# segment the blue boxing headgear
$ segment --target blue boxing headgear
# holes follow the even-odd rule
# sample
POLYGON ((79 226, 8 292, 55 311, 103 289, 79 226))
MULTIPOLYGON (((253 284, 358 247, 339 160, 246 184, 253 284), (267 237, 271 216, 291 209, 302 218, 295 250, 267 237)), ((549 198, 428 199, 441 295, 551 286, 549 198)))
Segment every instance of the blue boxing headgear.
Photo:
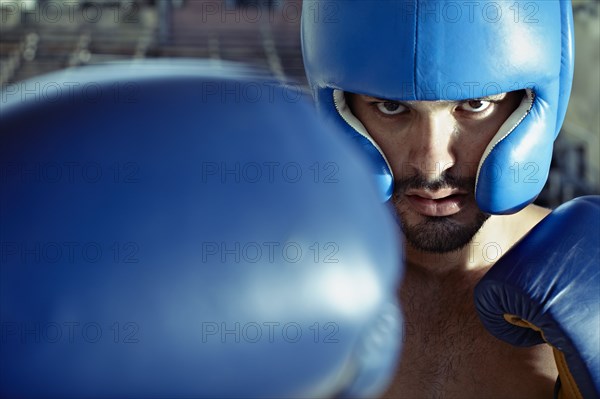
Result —
POLYGON ((523 89, 526 93, 520 105, 492 138, 479 163, 476 177, 475 196, 481 211, 493 214, 505 214, 517 212, 535 200, 547 180, 554 141, 564 120, 572 83, 574 46, 572 8, 570 0, 548 1, 474 2, 470 1, 408 0, 382 1, 349 0, 330 2, 305 0, 303 4, 302 45, 306 73, 320 111, 341 126, 362 146, 372 160, 383 197, 387 200, 392 194, 394 180, 390 166, 383 153, 357 118, 352 115, 344 100, 344 91, 399 101, 465 100, 523 89))

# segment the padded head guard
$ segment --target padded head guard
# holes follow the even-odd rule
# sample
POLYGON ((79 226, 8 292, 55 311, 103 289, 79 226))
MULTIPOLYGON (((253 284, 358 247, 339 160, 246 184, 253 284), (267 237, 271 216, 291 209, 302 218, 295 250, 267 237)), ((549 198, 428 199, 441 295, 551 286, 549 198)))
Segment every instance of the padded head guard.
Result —
POLYGON ((443 2, 436 0, 358 1, 321 2, 307 1, 303 2, 302 44, 305 67, 319 110, 340 125, 361 144, 373 162, 381 191, 386 201, 392 195, 394 179, 388 162, 365 128, 350 112, 344 101, 343 91, 358 93, 397 101, 465 100, 525 89, 527 94, 518 108, 501 127, 486 149, 478 166, 475 193, 478 206, 485 212, 496 214, 515 213, 536 199, 546 182, 551 160, 553 144, 563 122, 571 89, 573 70, 573 30, 571 1, 443 2))

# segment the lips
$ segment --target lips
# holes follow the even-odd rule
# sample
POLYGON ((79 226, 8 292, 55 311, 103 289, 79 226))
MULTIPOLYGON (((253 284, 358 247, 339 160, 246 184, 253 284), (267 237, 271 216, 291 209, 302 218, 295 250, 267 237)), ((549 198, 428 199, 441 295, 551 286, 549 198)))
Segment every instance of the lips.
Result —
POLYGON ((420 190, 409 190, 405 195, 407 200, 416 212, 425 216, 440 217, 450 216, 459 212, 464 206, 467 200, 467 193, 454 189, 444 189, 433 192, 420 190))

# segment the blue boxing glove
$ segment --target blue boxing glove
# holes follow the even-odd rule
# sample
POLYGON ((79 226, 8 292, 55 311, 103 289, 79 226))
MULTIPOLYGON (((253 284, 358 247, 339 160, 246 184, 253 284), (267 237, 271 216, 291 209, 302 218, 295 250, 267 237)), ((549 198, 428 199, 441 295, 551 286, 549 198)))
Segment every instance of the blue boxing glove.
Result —
POLYGON ((381 394, 392 377, 400 346, 401 317, 395 295, 402 268, 397 227, 389 211, 381 204, 359 154, 321 124, 303 93, 293 86, 281 86, 243 67, 188 61, 161 60, 88 67, 53 74, 6 88, 0 108, 0 397, 90 397, 185 398, 196 397, 369 397, 381 394))
POLYGON ((588 196, 575 199, 560 206, 539 223, 492 267, 475 289, 476 306, 483 324, 497 338, 517 346, 530 346, 545 342, 552 346, 559 373, 556 392, 560 398, 600 398, 600 196, 588 196))

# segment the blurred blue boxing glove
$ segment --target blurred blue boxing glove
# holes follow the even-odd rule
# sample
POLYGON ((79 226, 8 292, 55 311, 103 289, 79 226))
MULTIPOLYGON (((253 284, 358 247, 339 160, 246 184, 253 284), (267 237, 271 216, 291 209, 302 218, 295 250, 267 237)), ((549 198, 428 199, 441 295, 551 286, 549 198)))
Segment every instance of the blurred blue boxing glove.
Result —
POLYGON ((392 375, 399 351, 401 318, 395 294, 402 268, 397 227, 362 168, 363 159, 319 122, 298 87, 278 85, 243 67, 173 60, 124 63, 69 70, 8 87, 2 94, 0 134, 0 397, 277 397, 371 397, 383 392, 392 375))
POLYGON ((475 291, 476 305, 482 322, 494 336, 513 345, 530 346, 544 342, 552 345, 559 372, 557 392, 559 398, 600 398, 600 196, 588 196, 575 199, 560 206, 538 224, 518 243, 498 261, 479 283, 475 291))

